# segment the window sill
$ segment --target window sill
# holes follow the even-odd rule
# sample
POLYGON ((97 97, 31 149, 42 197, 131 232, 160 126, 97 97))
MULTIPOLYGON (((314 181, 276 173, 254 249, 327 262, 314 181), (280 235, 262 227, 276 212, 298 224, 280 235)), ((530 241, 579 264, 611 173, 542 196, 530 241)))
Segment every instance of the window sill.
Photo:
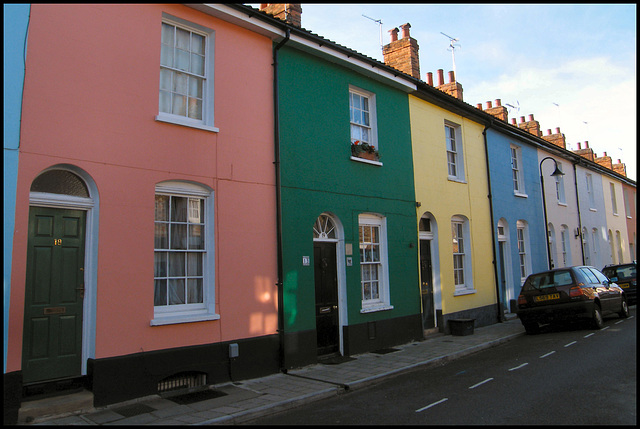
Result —
POLYGON ((448 176, 448 180, 454 182, 465 184, 467 184, 466 180, 451 176, 448 176))
POLYGON ((597 212, 597 209, 593 208, 589 208, 590 211, 593 212, 597 212))
POLYGON ((151 320, 150 326, 160 326, 174 324, 190 323, 195 322, 207 321, 216 320, 220 319, 220 315, 216 314, 210 314, 205 314, 184 315, 170 316, 165 316, 157 317, 151 320))
POLYGON ((383 164, 382 163, 378 161, 368 160, 363 158, 351 156, 350 159, 353 161, 361 162, 364 163, 379 166, 383 166, 383 164))
POLYGON ((213 127, 192 121, 187 118, 182 118, 177 116, 173 116, 169 115, 160 114, 155 117, 156 121, 168 123, 207 131, 216 133, 219 132, 219 128, 213 127))
POLYGON ((477 292, 475 289, 465 289, 463 290, 459 290, 455 291, 453 296, 461 296, 465 295, 474 294, 477 292))
POLYGON ((363 314, 365 313, 369 313, 388 310, 392 310, 394 308, 392 305, 382 304, 380 305, 363 308, 359 311, 363 314))
POLYGON ((522 198, 528 198, 528 195, 523 193, 515 192, 514 191, 514 196, 522 198))

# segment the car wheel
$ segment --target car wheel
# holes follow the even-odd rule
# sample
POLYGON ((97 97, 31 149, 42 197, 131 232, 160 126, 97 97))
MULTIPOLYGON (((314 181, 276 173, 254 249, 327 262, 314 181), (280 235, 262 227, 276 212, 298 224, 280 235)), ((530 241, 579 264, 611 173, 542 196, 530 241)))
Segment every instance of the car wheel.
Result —
POLYGON ((592 319, 593 325, 598 330, 603 328, 604 326, 603 320, 600 307, 596 304, 594 307, 592 319))
POLYGON ((532 335, 538 334, 541 331, 537 322, 526 322, 528 323, 523 323, 524 328, 527 334, 532 335))
POLYGON ((620 318, 628 318, 630 314, 629 311, 628 305, 627 304, 626 299, 623 298, 621 304, 621 310, 618 314, 620 318))

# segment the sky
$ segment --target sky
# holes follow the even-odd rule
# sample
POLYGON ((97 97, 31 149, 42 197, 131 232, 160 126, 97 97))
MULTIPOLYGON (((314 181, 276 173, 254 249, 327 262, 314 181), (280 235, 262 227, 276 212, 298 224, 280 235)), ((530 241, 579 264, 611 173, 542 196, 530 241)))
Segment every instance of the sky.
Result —
MULTIPOLYGON (((418 41, 421 79, 426 82, 426 72, 432 72, 437 86, 437 69, 443 69, 446 83, 455 58, 456 79, 463 87, 464 101, 473 106, 500 99, 504 107, 509 103, 509 120, 534 115, 544 135, 559 128, 566 138, 567 149, 574 150, 587 142, 598 156, 609 155, 615 164, 619 158, 626 166, 627 176, 635 181, 637 172, 636 115, 636 4, 384 4, 334 4, 302 3, 302 28, 375 59, 383 61, 380 39, 381 29, 383 46, 390 42, 389 30, 410 23, 410 36, 418 41), (450 37, 456 39, 452 53, 450 37)), ((249 4, 258 9, 259 4, 249 4)))

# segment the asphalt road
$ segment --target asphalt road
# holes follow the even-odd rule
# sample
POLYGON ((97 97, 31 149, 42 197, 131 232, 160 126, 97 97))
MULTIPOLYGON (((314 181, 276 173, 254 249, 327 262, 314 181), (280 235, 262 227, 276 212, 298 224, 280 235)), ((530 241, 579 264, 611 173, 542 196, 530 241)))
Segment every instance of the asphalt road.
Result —
POLYGON ((316 425, 337 424, 345 425, 456 424, 534 424, 539 425, 562 424, 636 424, 636 311, 634 306, 629 319, 605 318, 605 329, 597 331, 585 325, 546 329, 539 335, 525 335, 505 344, 448 363, 443 366, 401 374, 394 378, 367 388, 320 401, 289 411, 255 420, 248 424, 312 424, 316 425))

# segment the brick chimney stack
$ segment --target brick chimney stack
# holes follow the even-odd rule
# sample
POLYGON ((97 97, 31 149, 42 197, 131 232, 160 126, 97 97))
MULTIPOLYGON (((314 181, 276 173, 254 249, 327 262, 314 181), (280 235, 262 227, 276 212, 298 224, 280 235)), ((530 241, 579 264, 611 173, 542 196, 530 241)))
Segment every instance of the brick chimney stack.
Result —
POLYGON ((456 82, 455 75, 453 71, 449 71, 449 83, 444 83, 443 69, 438 69, 438 79, 439 83, 437 87, 440 90, 462 101, 463 99, 463 89, 460 83, 456 82))
POLYGON ((525 122, 524 120, 524 116, 521 116, 521 121, 518 127, 538 137, 542 136, 540 129, 540 125, 538 121, 534 120, 534 114, 529 114, 529 120, 525 122))
POLYGON ((611 170, 613 170, 613 166, 611 157, 607 155, 607 151, 606 153, 605 151, 602 157, 596 157, 595 160, 596 163, 611 170))
POLYGON ((415 78, 420 78, 419 57, 418 53, 419 49, 417 41, 409 35, 411 24, 407 23, 400 26, 402 30, 402 38, 398 41, 398 31, 397 27, 389 31, 391 35, 391 42, 383 47, 383 51, 384 63, 415 78))
POLYGON ((588 141, 585 141, 585 147, 583 148, 581 147, 581 143, 579 142, 577 143, 578 147, 578 149, 573 151, 572 152, 577 154, 591 161, 595 161, 595 155, 593 151, 589 146, 589 145, 588 141))
POLYGON ((546 136, 542 136, 543 139, 555 145, 564 149, 566 149, 566 140, 565 135, 560 132, 560 127, 556 128, 556 133, 552 134, 550 129, 547 130, 547 134, 546 136))
POLYGON ((282 20, 297 27, 301 27, 301 17, 302 11, 301 4, 260 4, 260 10, 264 12, 282 20))
POLYGON ((618 159, 618 163, 617 164, 613 164, 613 171, 626 177, 626 165, 622 163, 620 159, 618 159))
MULTIPOLYGON (((501 105, 501 99, 495 99, 495 106, 493 106, 491 101, 486 101, 486 108, 484 111, 489 114, 505 122, 509 121, 508 120, 508 112, 507 108, 501 105)), ((481 109, 481 103, 477 106, 481 109)))

